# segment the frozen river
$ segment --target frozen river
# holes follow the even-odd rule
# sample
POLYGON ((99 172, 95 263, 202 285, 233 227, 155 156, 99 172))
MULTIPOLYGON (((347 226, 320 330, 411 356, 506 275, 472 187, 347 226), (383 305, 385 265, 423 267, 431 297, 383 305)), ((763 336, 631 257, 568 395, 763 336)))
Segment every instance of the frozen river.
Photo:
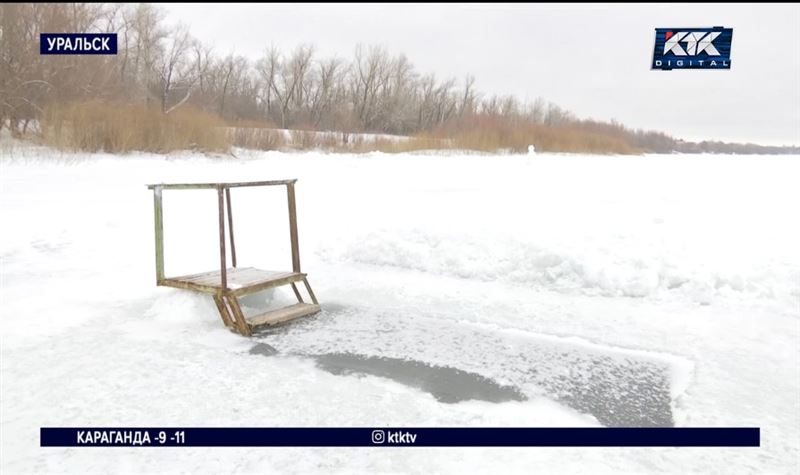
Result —
MULTIPOLYGON (((63 156, 31 147, 0 158, 2 379, 2 470, 7 473, 52 472, 110 473, 135 472, 431 472, 575 473, 587 470, 626 472, 707 472, 796 473, 800 453, 800 224, 798 218, 800 157, 736 156, 588 156, 540 154, 535 156, 236 153, 239 158, 189 155, 63 156), (226 331, 209 296, 155 286, 152 195, 145 183, 239 181, 296 178, 301 260, 324 311, 316 316, 246 338, 226 331), (157 449, 40 449, 40 426, 98 426, 737 426, 762 427, 759 449, 510 449, 157 449)), ((218 265, 215 192, 164 192, 167 276, 212 270, 218 265)), ((233 190, 237 253, 239 264, 277 270, 291 268, 285 198, 279 191, 233 190)), ((292 301, 291 291, 280 290, 246 299, 245 311, 292 301)))

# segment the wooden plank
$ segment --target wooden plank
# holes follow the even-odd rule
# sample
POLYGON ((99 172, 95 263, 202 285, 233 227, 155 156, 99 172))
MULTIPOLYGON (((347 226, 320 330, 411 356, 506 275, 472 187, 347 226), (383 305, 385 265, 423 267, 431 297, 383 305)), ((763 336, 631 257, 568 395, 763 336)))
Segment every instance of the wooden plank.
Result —
POLYGON ((314 314, 320 311, 320 306, 315 304, 298 303, 293 305, 279 309, 273 310, 248 319, 248 323, 251 328, 256 328, 274 325, 297 318, 314 314))
POLYGON ((295 273, 288 272, 286 273, 278 273, 267 275, 261 275, 259 274, 244 278, 239 278, 229 279, 228 289, 234 291, 249 288, 255 286, 276 282, 285 282, 287 283, 301 280, 303 277, 295 273))
POLYGON ((293 282, 292 281, 291 286, 296 297, 299 303, 304 303, 304 301, 295 283, 293 282))
POLYGON ((262 282, 237 289, 232 289, 228 292, 237 296, 242 296, 251 294, 271 288, 286 285, 293 282, 301 281, 304 275, 301 273, 290 273, 283 277, 278 279, 274 279, 262 282))
MULTIPOLYGON (((183 280, 189 282, 208 285, 218 285, 220 281, 220 271, 216 270, 197 274, 172 278, 183 280)), ((253 268, 233 268, 229 267, 226 270, 229 283, 234 282, 241 283, 249 279, 254 280, 257 276, 261 276, 258 270, 253 268)), ((262 271, 267 273, 261 277, 266 277, 269 271, 262 271)))
POLYGON ((225 226, 223 188, 217 188, 218 194, 219 241, 220 251, 220 285, 223 290, 227 289, 227 275, 225 239, 225 226))
MULTIPOLYGON (((303 280, 306 274, 300 273, 261 270, 250 267, 246 268, 228 268, 227 280, 228 292, 239 296, 253 293, 273 287, 284 285, 303 280)), ((220 271, 210 271, 201 273, 163 279, 159 285, 174 287, 209 293, 215 293, 221 289, 220 282, 220 271)))
MULTIPOLYGON (((259 272, 254 269, 247 271, 240 271, 239 269, 227 268, 227 281, 229 289, 237 288, 260 282, 264 280, 268 280, 272 277, 272 273, 263 272, 259 272)), ((203 285, 214 285, 219 286, 220 278, 220 272, 216 270, 213 274, 204 276, 199 276, 189 280, 191 282, 203 285)))
MULTIPOLYGON (((170 277, 170 279, 179 280, 190 281, 199 280, 204 277, 213 278, 217 281, 219 281, 219 270, 214 270, 212 271, 207 271, 199 273, 180 276, 174 277, 170 277)), ((233 268, 227 268, 228 272, 232 274, 235 272, 240 272, 254 268, 251 267, 247 268, 238 268, 234 270, 233 268)))
POLYGON ((217 307, 221 317, 226 327, 234 328, 234 324, 232 321, 227 308, 220 293, 214 293, 213 298, 217 307))
POLYGON ((312 289, 306 277, 305 278, 304 276, 303 281, 311 299, 314 304, 318 304, 318 302, 312 289))
MULTIPOLYGON (((227 268, 229 280, 238 279, 237 282, 241 283, 248 280, 257 278, 262 279, 268 279, 273 276, 290 273, 290 272, 262 270, 251 267, 239 268, 235 268, 227 268)), ((219 283, 220 270, 213 270, 200 273, 173 277, 169 279, 198 283, 219 283)))
POLYGON ((236 268, 237 264, 235 246, 233 225, 232 210, 230 188, 226 186, 225 190, 227 206, 228 221, 229 235, 229 239, 231 251, 232 267, 236 268))
POLYGON ((155 230, 155 250, 156 266, 157 284, 164 279, 164 257, 163 234, 163 221, 162 198, 162 192, 160 187, 156 187, 154 190, 154 208, 155 230))
MULTIPOLYGON (((228 289, 235 289, 274 280, 279 280, 295 274, 291 272, 271 271, 261 270, 253 268, 227 268, 228 289)), ((205 285, 210 285, 219 287, 220 275, 220 271, 213 271, 205 273, 171 278, 171 279, 184 281, 190 283, 205 285)))
POLYGON ((225 296, 225 297, 232 312, 234 316, 235 320, 236 326, 240 333, 245 336, 250 336, 252 332, 250 327, 247 322, 239 305, 238 301, 235 296, 229 294, 225 296))
POLYGON ((219 289, 219 285, 218 283, 214 286, 208 286, 197 284, 187 282, 170 278, 164 278, 158 285, 162 286, 166 286, 196 291, 213 294, 217 293, 219 289))
POLYGON ((287 179, 283 180, 258 181, 252 182, 238 182, 202 183, 173 183, 149 184, 146 186, 150 189, 155 189, 156 187, 164 189, 216 189, 222 187, 244 187, 285 185, 296 182, 296 179, 287 179))
POLYGON ((300 264, 297 222, 294 184, 292 183, 287 184, 287 192, 289 216, 290 232, 292 259, 292 268, 294 272, 301 272, 300 264))

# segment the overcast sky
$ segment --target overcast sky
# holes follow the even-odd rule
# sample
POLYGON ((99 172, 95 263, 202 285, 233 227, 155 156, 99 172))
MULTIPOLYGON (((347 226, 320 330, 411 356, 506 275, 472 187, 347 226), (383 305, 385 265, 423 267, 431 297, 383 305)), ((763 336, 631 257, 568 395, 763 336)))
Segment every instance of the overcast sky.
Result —
POLYGON ((521 99, 543 97, 585 118, 616 119, 629 126, 660 130, 688 140, 708 139, 769 144, 800 144, 800 6, 751 4, 585 5, 414 4, 406 5, 323 4, 319 5, 231 4, 164 4, 168 22, 186 22, 197 39, 213 44, 220 55, 232 52, 256 59, 271 42, 287 52, 302 43, 314 43, 320 55, 351 58, 357 43, 384 45, 392 54, 404 52, 421 73, 434 72, 440 77, 475 75, 477 88, 485 93, 514 94, 521 99), (650 71, 656 27, 704 27, 721 26, 734 28, 730 70, 650 71))

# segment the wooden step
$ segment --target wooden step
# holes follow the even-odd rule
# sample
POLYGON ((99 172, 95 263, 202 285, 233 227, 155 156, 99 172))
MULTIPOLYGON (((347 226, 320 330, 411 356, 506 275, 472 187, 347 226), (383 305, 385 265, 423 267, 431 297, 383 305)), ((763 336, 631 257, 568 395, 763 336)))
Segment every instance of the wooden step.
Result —
POLYGON ((297 318, 310 315, 320 311, 320 306, 315 304, 302 303, 298 303, 286 307, 269 311, 246 320, 252 329, 274 325, 297 318))

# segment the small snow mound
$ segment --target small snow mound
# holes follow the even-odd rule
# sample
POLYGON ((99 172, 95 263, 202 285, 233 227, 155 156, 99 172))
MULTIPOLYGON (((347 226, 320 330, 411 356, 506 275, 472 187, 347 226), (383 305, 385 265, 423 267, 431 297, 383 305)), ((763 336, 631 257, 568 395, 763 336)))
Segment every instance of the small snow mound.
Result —
POLYGON ((152 324, 164 327, 184 327, 201 323, 214 324, 218 323, 218 317, 212 301, 205 296, 187 292, 170 292, 163 293, 144 313, 144 319, 152 319, 152 324))
POLYGON ((528 146, 527 151, 528 155, 535 155, 536 153, 534 145, 533 146, 532 144, 528 146))

